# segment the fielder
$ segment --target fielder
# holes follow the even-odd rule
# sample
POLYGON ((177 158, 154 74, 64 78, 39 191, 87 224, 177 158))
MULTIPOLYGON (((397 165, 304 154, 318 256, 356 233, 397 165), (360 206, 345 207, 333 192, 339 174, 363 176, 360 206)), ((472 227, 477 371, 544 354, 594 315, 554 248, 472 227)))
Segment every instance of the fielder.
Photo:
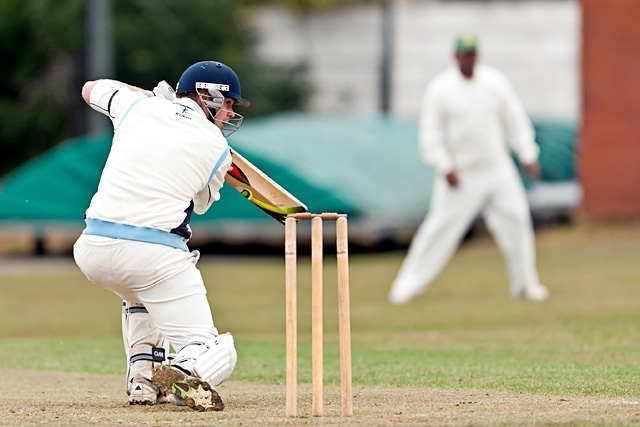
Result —
POLYGON ((394 304, 404 304, 425 290, 450 260, 472 222, 480 212, 506 260, 511 297, 540 301, 548 298, 548 289, 540 283, 536 267, 534 235, 527 198, 522 182, 509 152, 509 147, 517 154, 525 171, 534 179, 539 178, 538 148, 535 143, 533 127, 523 107, 505 76, 497 70, 482 64, 476 65, 477 43, 475 36, 463 35, 457 39, 455 54, 458 67, 451 67, 435 77, 425 90, 419 126, 420 134, 420 151, 425 162, 434 166, 436 171, 433 195, 428 215, 418 229, 411 243, 406 257, 388 295, 389 301, 394 304))
POLYGON ((238 129, 244 117, 234 112, 234 106, 247 107, 250 103, 241 97, 239 78, 233 70, 220 62, 204 61, 188 67, 180 78, 176 92, 164 81, 151 92, 112 80, 86 81, 81 93, 86 103, 112 120, 114 131, 112 146, 96 192, 85 214, 86 227, 74 246, 74 257, 79 267, 90 281, 112 291, 123 299, 123 338, 128 361, 126 388, 130 404, 151 404, 171 402, 188 406, 199 411, 221 410, 225 407, 214 387, 226 380, 234 370, 237 357, 232 334, 220 334, 214 325, 202 277, 196 266, 200 254, 196 251, 190 252, 187 246, 191 233, 189 224, 192 213, 203 214, 220 196, 219 192, 231 163, 231 156, 226 137, 238 129), (177 353, 170 365, 165 362, 169 344, 177 353))

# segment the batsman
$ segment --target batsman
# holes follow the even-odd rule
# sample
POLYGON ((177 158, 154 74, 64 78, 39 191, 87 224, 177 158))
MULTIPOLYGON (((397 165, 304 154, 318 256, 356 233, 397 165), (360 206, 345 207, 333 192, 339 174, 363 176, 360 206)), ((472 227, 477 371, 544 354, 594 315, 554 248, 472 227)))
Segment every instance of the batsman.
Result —
POLYGON ((114 128, 112 145, 96 191, 85 214, 86 227, 74 246, 74 259, 88 280, 113 292, 123 299, 122 315, 123 339, 128 362, 126 389, 131 404, 175 403, 200 411, 222 411, 225 405, 215 388, 232 374, 238 358, 231 333, 220 334, 214 324, 202 277, 196 266, 200 253, 189 250, 187 243, 191 236, 190 219, 192 214, 204 214, 214 202, 220 199, 220 191, 231 164, 231 154, 226 138, 240 127, 243 117, 234 111, 234 107, 249 107, 249 102, 242 98, 239 78, 233 70, 222 62, 204 61, 189 66, 181 76, 175 92, 165 81, 150 91, 112 80, 87 81, 82 88, 82 97, 90 107, 110 118, 114 128), (176 353, 170 364, 166 361, 170 345, 176 353))

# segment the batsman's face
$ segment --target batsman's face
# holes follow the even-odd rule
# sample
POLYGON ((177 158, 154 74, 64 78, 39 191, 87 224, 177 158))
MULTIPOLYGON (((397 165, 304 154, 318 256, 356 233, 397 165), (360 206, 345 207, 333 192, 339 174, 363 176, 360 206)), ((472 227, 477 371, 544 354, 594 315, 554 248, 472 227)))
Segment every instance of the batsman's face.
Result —
POLYGON ((227 123, 237 115, 233 110, 233 106, 235 102, 235 100, 231 98, 225 97, 222 107, 218 111, 214 118, 216 125, 222 129, 225 123, 227 123))
POLYGON ((221 129, 224 136, 228 137, 238 130, 243 120, 243 116, 234 112, 233 110, 236 100, 232 98, 224 97, 224 101, 220 109, 218 109, 212 121, 221 129))

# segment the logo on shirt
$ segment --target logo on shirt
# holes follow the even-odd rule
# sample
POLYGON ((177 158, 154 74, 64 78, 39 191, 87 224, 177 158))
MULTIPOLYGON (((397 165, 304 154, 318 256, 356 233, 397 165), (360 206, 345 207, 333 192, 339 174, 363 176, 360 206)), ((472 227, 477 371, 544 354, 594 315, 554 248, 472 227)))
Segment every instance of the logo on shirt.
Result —
POLYGON ((188 111, 191 110, 189 107, 183 107, 183 110, 180 112, 176 112, 175 115, 182 118, 187 118, 185 119, 191 120, 191 117, 187 115, 188 111))

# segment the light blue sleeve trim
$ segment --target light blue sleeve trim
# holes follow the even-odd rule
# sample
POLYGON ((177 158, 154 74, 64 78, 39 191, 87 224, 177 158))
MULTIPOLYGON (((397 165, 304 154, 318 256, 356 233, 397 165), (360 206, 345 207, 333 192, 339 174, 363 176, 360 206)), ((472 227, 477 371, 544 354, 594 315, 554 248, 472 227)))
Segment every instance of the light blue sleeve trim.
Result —
POLYGON ((227 147, 223 154, 219 159, 213 169, 207 181, 207 185, 211 180, 216 172, 219 168, 222 162, 230 153, 230 149, 231 148, 227 147))
POLYGON ((156 244, 160 244, 189 252, 188 247, 184 240, 181 236, 161 230, 157 229, 120 224, 97 219, 87 218, 85 222, 87 226, 82 234, 94 235, 119 239, 130 240, 156 244))
POLYGON ((139 102, 144 99, 146 99, 146 97, 143 97, 136 99, 129 107, 121 118, 116 127, 115 125, 114 131, 118 129, 126 117, 134 106, 139 102))

